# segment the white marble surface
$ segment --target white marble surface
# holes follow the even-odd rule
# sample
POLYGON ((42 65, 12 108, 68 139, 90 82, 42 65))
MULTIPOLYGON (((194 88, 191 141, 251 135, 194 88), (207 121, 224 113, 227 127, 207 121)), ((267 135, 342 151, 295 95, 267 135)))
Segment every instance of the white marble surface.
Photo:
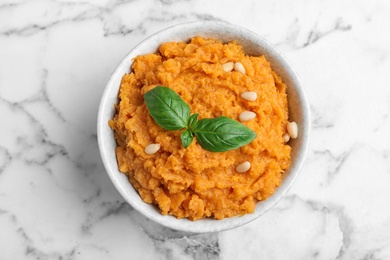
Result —
POLYGON ((246 0, 238 1, 152 0, 44 1, 2 0, 0 4, 0 253, 0 259, 363 259, 390 259, 390 1, 321 1, 289 0, 267 1, 246 0), (126 53, 145 37, 168 26, 187 21, 216 19, 246 27, 265 37, 282 51, 300 76, 308 97, 312 114, 312 139, 307 159, 298 181, 276 208, 257 220, 245 226, 225 232, 190 236, 164 228, 145 219, 124 202, 106 175, 98 151, 96 137, 96 117, 100 96, 112 71, 126 53))

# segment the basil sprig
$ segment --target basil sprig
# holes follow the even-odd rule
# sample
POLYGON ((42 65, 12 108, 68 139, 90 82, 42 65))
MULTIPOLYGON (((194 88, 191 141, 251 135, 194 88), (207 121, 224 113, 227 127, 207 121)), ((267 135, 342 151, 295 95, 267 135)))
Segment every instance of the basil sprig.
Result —
POLYGON ((198 121, 198 114, 190 114, 189 106, 183 101, 179 95, 169 88, 162 86, 158 86, 144 94, 145 101, 151 116, 159 126, 167 130, 176 130, 185 129, 181 134, 182 145, 186 148, 190 145, 195 135, 197 142, 205 149, 214 152, 221 152, 236 149, 249 143, 256 138, 256 133, 244 125, 234 120, 224 116, 213 118, 206 118, 198 121))

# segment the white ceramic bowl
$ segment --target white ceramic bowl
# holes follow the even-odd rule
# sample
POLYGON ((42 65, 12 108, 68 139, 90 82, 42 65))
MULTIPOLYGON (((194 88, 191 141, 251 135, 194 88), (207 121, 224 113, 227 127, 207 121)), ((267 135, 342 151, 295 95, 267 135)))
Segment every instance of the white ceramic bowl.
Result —
POLYGON ((255 220, 273 207, 289 189, 298 175, 304 159, 308 144, 309 136, 309 113, 308 106, 303 89, 295 73, 283 56, 260 36, 244 28, 226 23, 206 21, 208 22, 194 22, 177 25, 163 30, 147 38, 131 50, 118 66, 112 75, 103 94, 99 108, 97 126, 98 142, 102 160, 108 174, 118 191, 128 203, 146 217, 172 229, 196 233, 213 232, 231 229, 255 220), (266 200, 258 203, 254 213, 239 217, 227 218, 222 220, 206 219, 192 221, 185 219, 177 219, 172 216, 164 216, 153 206, 142 201, 137 192, 128 181, 127 177, 118 171, 115 150, 116 144, 113 132, 109 127, 107 122, 115 115, 114 106, 118 101, 117 96, 122 76, 130 71, 132 59, 139 55, 156 52, 161 43, 169 41, 186 41, 197 35, 215 38, 224 42, 235 40, 244 47, 245 52, 250 55, 265 55, 270 62, 273 70, 277 72, 288 86, 287 90, 290 115, 290 121, 297 121, 299 128, 299 137, 289 143, 292 147, 292 160, 291 167, 286 172, 282 183, 273 195, 266 200))

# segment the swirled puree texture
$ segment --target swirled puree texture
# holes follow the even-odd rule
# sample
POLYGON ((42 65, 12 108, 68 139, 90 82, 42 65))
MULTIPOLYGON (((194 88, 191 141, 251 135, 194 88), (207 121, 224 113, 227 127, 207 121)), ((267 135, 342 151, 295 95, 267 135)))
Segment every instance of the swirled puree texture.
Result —
POLYGON ((208 217, 220 219, 254 212, 256 203, 272 195, 281 182, 284 171, 289 167, 291 148, 283 141, 283 136, 288 118, 286 86, 281 79, 271 68, 264 56, 252 57, 245 54, 241 46, 234 42, 224 44, 214 39, 196 37, 187 42, 170 42, 160 45, 159 52, 136 57, 132 66, 132 72, 123 76, 119 92, 119 103, 116 107, 117 115, 108 123, 114 131, 117 142, 116 155, 120 171, 127 175, 130 182, 138 192, 144 202, 157 205, 161 213, 194 220, 208 217), (188 148, 183 148, 180 137, 181 131, 168 131, 157 125, 150 115, 145 103, 143 95, 158 85, 166 86, 177 92, 190 107, 192 113, 199 113, 199 119, 226 116, 238 121, 240 113, 244 111, 256 112, 256 118, 242 123, 256 132, 257 136, 251 143, 235 150, 224 152, 211 152, 204 149, 194 140, 188 148), (224 71, 222 65, 228 62, 241 62, 245 70, 245 74, 238 71, 224 71), (145 154, 145 147, 151 143, 160 144, 161 148, 154 154, 145 154), (245 161, 251 162, 251 168, 245 172, 236 172, 235 167, 245 161), (258 97, 254 102, 241 98, 241 94, 248 91, 257 93, 258 97))

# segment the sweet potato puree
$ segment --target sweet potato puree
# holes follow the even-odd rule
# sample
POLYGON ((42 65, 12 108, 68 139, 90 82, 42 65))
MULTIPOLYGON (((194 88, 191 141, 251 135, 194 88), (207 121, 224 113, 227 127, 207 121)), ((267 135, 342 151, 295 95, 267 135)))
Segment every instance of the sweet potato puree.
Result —
POLYGON ((208 217, 220 219, 254 212, 256 203, 272 195, 281 182, 284 171, 289 167, 291 148, 284 141, 282 136, 286 131, 285 127, 288 117, 286 86, 278 75, 271 70, 270 64, 264 56, 254 57, 246 55, 241 46, 234 42, 222 43, 214 39, 195 37, 188 42, 169 42, 161 45, 158 52, 136 57, 132 66, 132 72, 123 76, 119 92, 119 103, 116 107, 117 115, 108 123, 114 131, 117 142, 116 155, 120 171, 127 175, 130 182, 139 193, 144 202, 157 205, 162 214, 195 220, 208 217), (157 125, 150 115, 142 96, 157 85, 166 86, 177 92, 189 106, 192 113, 199 113, 199 119, 226 116, 238 121, 240 113, 244 111, 254 111, 258 117, 242 123, 256 132, 257 136, 251 143, 235 150, 224 152, 211 152, 204 149, 194 140, 188 148, 183 148, 180 137, 181 131, 168 131, 157 125), (245 69, 245 74, 235 70, 224 72, 222 65, 228 62, 241 62, 245 69), (252 164, 249 171, 242 173, 235 172, 235 167, 246 160, 252 164), (161 148, 154 154, 147 155, 144 150, 147 145, 153 143, 160 144, 161 148), (249 101, 240 97, 241 93, 249 91, 256 92, 258 96, 256 101, 249 101))

